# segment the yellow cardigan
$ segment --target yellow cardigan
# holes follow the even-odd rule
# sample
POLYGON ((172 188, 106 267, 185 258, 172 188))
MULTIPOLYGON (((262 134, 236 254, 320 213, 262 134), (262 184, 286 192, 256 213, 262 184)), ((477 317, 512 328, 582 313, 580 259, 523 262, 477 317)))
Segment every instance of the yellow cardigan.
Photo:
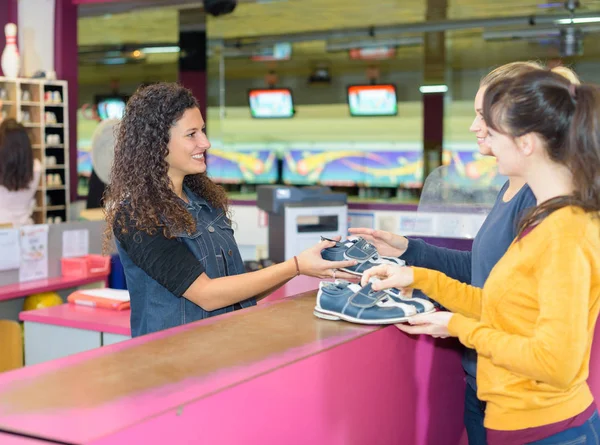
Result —
POLYGON ((487 402, 485 427, 498 430, 515 430, 545 425, 564 420, 581 413, 592 403, 593 397, 587 383, 591 345, 600 304, 600 223, 598 218, 575 207, 565 207, 553 213, 522 239, 514 242, 492 271, 482 290, 451 279, 440 272, 414 267, 414 286, 456 313, 450 320, 449 331, 465 345, 478 351, 478 398, 487 402))

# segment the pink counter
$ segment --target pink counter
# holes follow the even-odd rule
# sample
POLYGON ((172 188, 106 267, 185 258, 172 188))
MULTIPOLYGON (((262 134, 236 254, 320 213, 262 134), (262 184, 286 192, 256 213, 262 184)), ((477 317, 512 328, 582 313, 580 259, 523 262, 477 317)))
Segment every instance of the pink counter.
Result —
POLYGON ((127 336, 131 336, 130 323, 130 310, 118 311, 109 310, 71 304, 67 304, 29 311, 24 311, 19 314, 19 320, 23 321, 95 331, 127 336))
POLYGON ((72 288, 101 281, 108 282, 108 273, 107 275, 90 277, 65 277, 61 276, 6 285, 0 287, 0 301, 24 297, 32 294, 72 288))
POLYGON ((29 438, 22 436, 4 433, 0 432, 0 444, 5 445, 42 445, 51 443, 51 442, 29 438))
MULTIPOLYGON (((127 336, 131 336, 130 323, 130 311, 116 311, 69 304, 29 311, 20 312, 19 319, 23 321, 101 332, 127 336)), ((271 295, 261 301, 261 304, 287 297, 318 288, 319 279, 303 276, 299 276, 287 283, 271 295)))
POLYGON ((462 430, 462 412, 464 385, 459 353, 453 340, 434 340, 408 337, 393 327, 377 328, 320 320, 313 316, 314 291, 298 296, 265 303, 255 307, 0 375, 0 431, 19 433, 34 438, 70 443, 102 445, 215 443, 222 444, 384 444, 391 443, 452 445, 458 443, 462 430))

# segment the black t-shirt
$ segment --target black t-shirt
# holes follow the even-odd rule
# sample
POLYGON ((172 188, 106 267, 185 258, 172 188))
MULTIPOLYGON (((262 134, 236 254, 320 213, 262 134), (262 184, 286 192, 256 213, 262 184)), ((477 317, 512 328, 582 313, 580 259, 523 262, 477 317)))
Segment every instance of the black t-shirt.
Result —
POLYGON ((127 233, 121 233, 121 227, 116 223, 113 232, 116 238, 135 265, 141 269, 149 276, 176 296, 181 296, 200 275, 205 272, 204 268, 189 249, 181 242, 175 238, 171 239, 165 237, 161 229, 158 229, 154 235, 150 235, 146 232, 137 230, 133 222, 127 217, 127 233))

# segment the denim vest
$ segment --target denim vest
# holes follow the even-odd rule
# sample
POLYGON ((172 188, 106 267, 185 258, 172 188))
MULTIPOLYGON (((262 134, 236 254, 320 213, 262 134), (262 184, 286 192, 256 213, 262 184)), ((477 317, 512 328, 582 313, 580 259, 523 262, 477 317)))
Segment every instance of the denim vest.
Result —
MULTIPOLYGON (((184 297, 175 296, 133 263, 117 241, 117 247, 126 277, 131 300, 131 332, 133 337, 162 330, 233 311, 234 305, 208 312, 184 297)), ((183 187, 189 201, 186 208, 196 220, 196 231, 190 235, 186 233, 178 235, 177 240, 185 244, 203 266, 206 274, 211 278, 215 278, 240 274, 245 272, 244 264, 235 241, 231 224, 222 210, 213 209, 205 200, 197 196, 186 187, 183 187)), ((253 297, 238 304, 243 308, 257 304, 253 297)))

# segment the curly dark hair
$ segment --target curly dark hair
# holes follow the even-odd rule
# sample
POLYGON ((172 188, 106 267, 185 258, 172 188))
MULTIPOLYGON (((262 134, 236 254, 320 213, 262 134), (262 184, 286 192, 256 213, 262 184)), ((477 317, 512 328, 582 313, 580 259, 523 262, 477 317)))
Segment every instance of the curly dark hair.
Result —
MULTIPOLYGON (((110 183, 107 187, 104 196, 106 220, 105 245, 106 248, 116 227, 123 233, 127 232, 128 221, 135 224, 135 229, 154 235, 160 228, 166 237, 173 238, 178 233, 192 233, 196 228, 195 220, 171 188, 171 181, 167 174, 169 166, 166 160, 171 127, 177 123, 187 109, 199 108, 198 102, 189 90, 176 83, 157 83, 151 85, 140 87, 128 101, 123 118, 118 127, 113 164, 110 177, 110 183)), ((225 190, 210 179, 206 173, 185 176, 184 182, 195 194, 205 199, 210 205, 227 213, 228 209, 228 200, 225 190)))
POLYGON ((31 143, 25 127, 13 119, 8 118, 0 124, 0 185, 4 186, 10 191, 18 191, 27 188, 34 177, 33 170, 34 157, 31 143))

